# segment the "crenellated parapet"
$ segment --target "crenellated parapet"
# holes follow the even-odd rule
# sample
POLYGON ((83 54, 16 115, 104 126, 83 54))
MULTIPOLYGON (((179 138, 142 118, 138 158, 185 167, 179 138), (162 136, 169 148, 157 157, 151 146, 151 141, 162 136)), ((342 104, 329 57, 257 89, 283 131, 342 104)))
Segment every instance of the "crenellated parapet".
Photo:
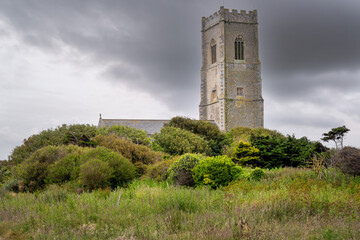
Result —
POLYGON ((248 14, 245 10, 241 10, 239 13, 237 9, 232 9, 232 11, 230 11, 222 6, 221 6, 219 11, 216 12, 208 17, 202 17, 202 31, 205 31, 215 25, 222 21, 227 22, 234 22, 252 24, 256 24, 258 23, 257 14, 257 10, 249 11, 248 14))

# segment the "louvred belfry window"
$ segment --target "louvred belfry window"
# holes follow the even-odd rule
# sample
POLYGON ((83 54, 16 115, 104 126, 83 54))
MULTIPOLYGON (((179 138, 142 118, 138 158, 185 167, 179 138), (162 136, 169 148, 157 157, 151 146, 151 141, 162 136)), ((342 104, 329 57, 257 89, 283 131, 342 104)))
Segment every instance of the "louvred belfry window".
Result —
POLYGON ((211 61, 212 65, 214 62, 215 64, 217 60, 216 59, 216 43, 214 39, 212 39, 211 44, 211 61))
POLYGON ((244 60, 244 43, 242 38, 241 37, 237 37, 235 41, 235 59, 238 60, 244 60))

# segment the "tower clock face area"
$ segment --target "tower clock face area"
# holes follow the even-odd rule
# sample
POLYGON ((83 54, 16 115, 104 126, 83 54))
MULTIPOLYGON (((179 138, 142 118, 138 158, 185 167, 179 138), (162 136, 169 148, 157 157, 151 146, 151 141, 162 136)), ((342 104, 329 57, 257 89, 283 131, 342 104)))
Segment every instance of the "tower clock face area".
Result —
POLYGON ((242 126, 245 127, 263 127, 263 105, 261 77, 261 72, 258 47, 258 31, 257 10, 247 12, 243 10, 239 11, 235 10, 230 11, 222 6, 219 11, 206 18, 202 17, 202 58, 201 81, 201 100, 199 108, 201 120, 214 120, 222 131, 227 131, 234 127, 242 126))

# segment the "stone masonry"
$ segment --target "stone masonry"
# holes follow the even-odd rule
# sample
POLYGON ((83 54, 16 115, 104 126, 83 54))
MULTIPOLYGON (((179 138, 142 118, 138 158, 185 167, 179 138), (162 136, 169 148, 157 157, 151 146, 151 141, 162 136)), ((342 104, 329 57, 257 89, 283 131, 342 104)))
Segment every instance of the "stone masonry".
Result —
POLYGON ((229 131, 231 128, 239 126, 255 128, 264 126, 264 101, 262 96, 261 64, 259 59, 258 40, 258 31, 257 10, 247 12, 243 10, 239 12, 235 10, 230 11, 220 6, 220 10, 207 18, 202 17, 202 57, 201 80, 201 101, 199 107, 200 120, 214 120, 222 131, 229 131), (235 52, 239 51, 235 43, 238 39, 242 39, 242 57, 236 57, 235 52))

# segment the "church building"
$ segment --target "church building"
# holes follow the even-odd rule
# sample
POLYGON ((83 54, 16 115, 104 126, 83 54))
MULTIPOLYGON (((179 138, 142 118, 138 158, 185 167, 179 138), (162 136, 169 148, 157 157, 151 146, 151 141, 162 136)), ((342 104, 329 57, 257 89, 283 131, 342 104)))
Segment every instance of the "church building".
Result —
MULTIPOLYGON (((221 131, 228 131, 232 128, 240 126, 253 128, 258 127, 263 127, 264 123, 264 101, 262 96, 261 64, 259 58, 258 31, 257 10, 247 12, 243 10, 239 12, 235 10, 230 11, 222 6, 219 11, 208 17, 202 17, 202 57, 201 80, 201 98, 199 108, 199 114, 200 120, 210 121, 215 123, 221 131)), ((151 135, 156 132, 159 132, 165 123, 170 120, 117 119, 102 119, 100 114, 99 127, 108 127, 114 125, 125 125, 145 130, 151 135)))
POLYGON ((261 64, 259 58, 257 10, 247 12, 243 10, 239 12, 235 10, 230 11, 220 6, 220 10, 206 18, 202 17, 202 57, 201 80, 201 99, 199 107, 199 112, 200 120, 214 120, 221 131, 228 131, 232 128, 239 126, 255 128, 264 126, 264 102, 262 95, 261 64))

